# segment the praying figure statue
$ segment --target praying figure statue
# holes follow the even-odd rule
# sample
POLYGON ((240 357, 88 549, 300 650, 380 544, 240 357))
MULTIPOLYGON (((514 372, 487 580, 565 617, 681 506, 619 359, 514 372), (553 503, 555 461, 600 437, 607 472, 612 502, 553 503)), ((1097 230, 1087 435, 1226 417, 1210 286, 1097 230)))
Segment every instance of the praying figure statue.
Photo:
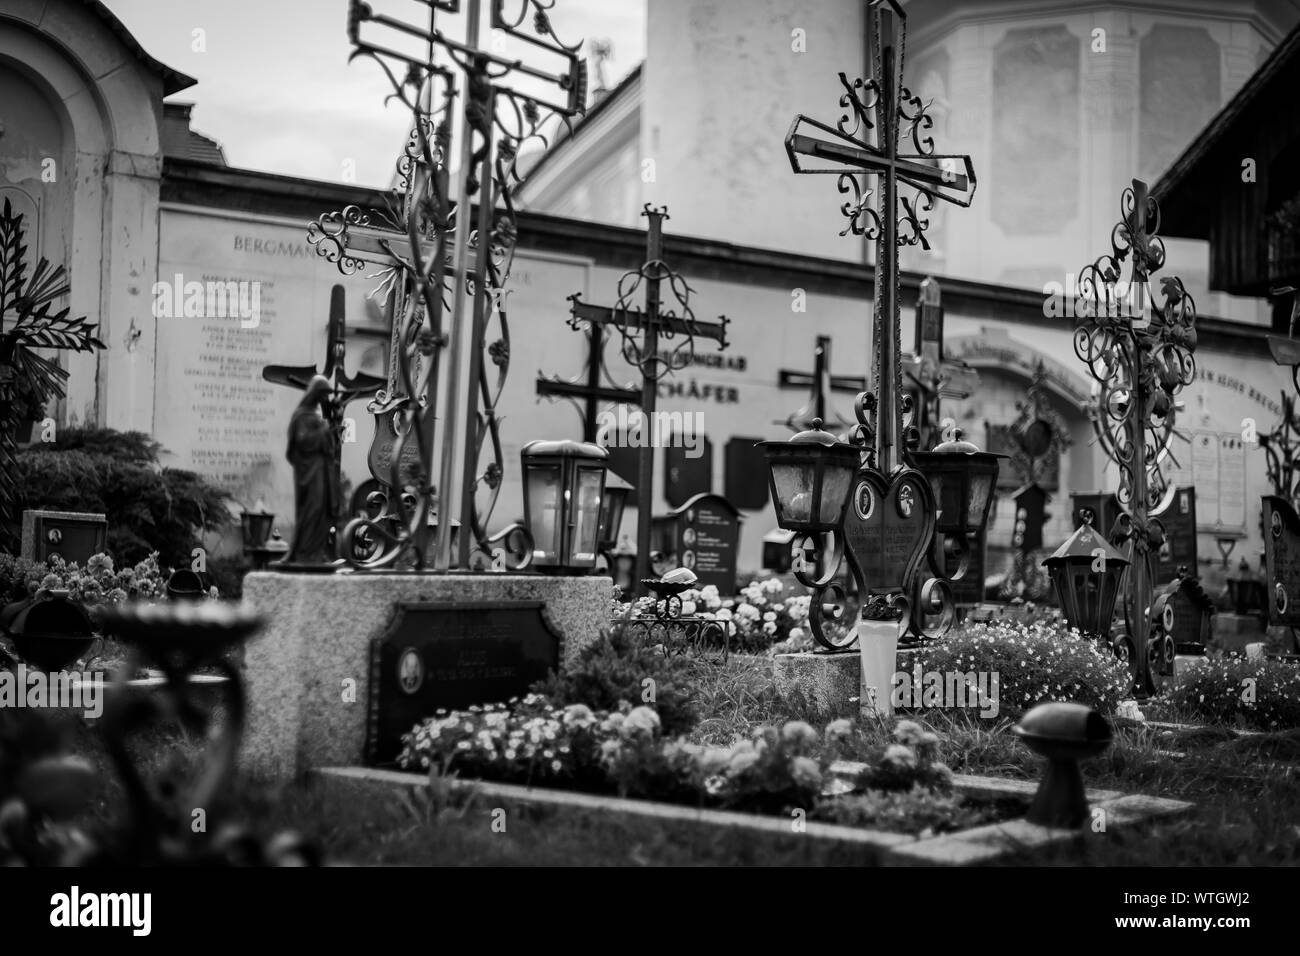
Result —
POLYGON ((292 547, 286 559, 285 564, 328 564, 334 557, 330 542, 330 533, 339 510, 341 495, 336 453, 338 440, 331 422, 332 388, 330 380, 315 374, 308 384, 303 397, 293 414, 290 422, 286 457, 293 467, 295 494, 295 523, 292 547))

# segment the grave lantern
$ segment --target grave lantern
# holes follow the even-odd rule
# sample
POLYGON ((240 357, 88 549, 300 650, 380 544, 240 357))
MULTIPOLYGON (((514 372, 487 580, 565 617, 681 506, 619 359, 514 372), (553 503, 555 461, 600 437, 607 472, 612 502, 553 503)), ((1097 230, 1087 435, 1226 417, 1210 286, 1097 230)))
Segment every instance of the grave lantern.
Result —
POLYGON ((633 487, 614 472, 607 472, 602 498, 599 527, 599 550, 606 552, 612 551, 618 538, 628 497, 633 487))
POLYGON ((966 567, 972 539, 978 539, 986 525, 999 468, 999 460, 1008 456, 979 451, 975 444, 962 438, 962 429, 956 429, 954 439, 942 442, 929 452, 913 452, 911 456, 917 468, 928 478, 937 507, 935 524, 936 532, 946 538, 945 551, 961 557, 961 568, 953 577, 961 577, 966 567))
POLYGON ((785 530, 801 533, 823 533, 840 529, 847 506, 852 478, 860 466, 861 454, 857 447, 840 441, 821 429, 822 419, 814 419, 811 429, 796 434, 789 441, 764 441, 756 444, 763 449, 768 463, 771 492, 779 526, 785 530))
MULTIPOLYGON (((1083 523, 1056 552, 1042 562, 1049 570, 1060 607, 1068 625, 1089 636, 1104 638, 1108 636, 1123 573, 1130 561, 1088 523, 1083 523)), ((1123 648, 1116 647, 1116 655, 1123 657, 1123 648)))
POLYGON ((244 549, 246 553, 265 548, 273 527, 274 514, 268 511, 263 500, 259 498, 253 509, 244 509, 240 518, 244 549))
POLYGON ((537 440, 525 444, 520 452, 524 480, 525 523, 534 538, 533 565, 539 569, 564 571, 589 570, 595 566, 601 528, 601 508, 605 485, 608 451, 598 445, 568 440, 553 441, 537 440))

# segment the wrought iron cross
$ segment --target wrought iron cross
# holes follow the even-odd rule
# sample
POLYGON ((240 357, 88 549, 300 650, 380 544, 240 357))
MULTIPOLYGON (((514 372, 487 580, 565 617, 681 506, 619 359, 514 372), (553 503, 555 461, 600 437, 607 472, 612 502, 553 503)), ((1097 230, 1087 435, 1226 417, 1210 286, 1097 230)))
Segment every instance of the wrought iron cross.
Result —
POLYGON ((1164 242, 1158 237, 1159 209, 1143 182, 1135 179, 1121 198, 1121 221, 1112 229, 1112 251, 1081 270, 1078 293, 1089 305, 1089 315, 1075 328, 1075 353, 1085 362, 1100 391, 1094 422, 1102 446, 1120 469, 1120 485, 1117 494, 1122 513, 1112 538, 1127 541, 1130 562, 1125 579, 1125 619, 1129 636, 1116 649, 1121 657, 1128 655, 1139 695, 1152 691, 1151 666, 1161 660, 1165 671, 1172 670, 1172 638, 1152 615, 1154 562, 1166 533, 1159 517, 1172 502, 1175 488, 1167 486, 1160 465, 1174 434, 1175 395, 1195 378, 1195 303, 1176 276, 1161 279, 1162 305, 1146 292, 1149 279, 1165 262, 1164 242), (1150 307, 1150 321, 1140 325, 1133 314, 1135 290, 1144 307, 1150 307), (1121 290, 1122 262, 1130 260, 1130 280, 1121 290))
POLYGON ((814 420, 843 427, 852 425, 837 414, 833 423, 830 413, 830 393, 835 392, 858 394, 866 389, 866 379, 860 376, 837 376, 830 373, 831 336, 819 335, 815 342, 813 372, 800 372, 783 369, 779 371, 778 387, 784 389, 810 389, 809 401, 781 422, 796 433, 810 428, 814 420))
POLYGON ((389 497, 385 513, 354 520, 344 530, 341 547, 346 556, 359 537, 379 543, 352 563, 365 568, 385 568, 408 559, 419 569, 470 568, 471 542, 502 571, 507 551, 525 568, 533 555, 526 529, 516 524, 490 537, 486 527, 503 482, 504 462, 497 408, 510 362, 510 338, 504 300, 517 237, 511 190, 521 178, 516 164, 522 145, 535 138, 546 144, 540 129, 553 116, 566 122, 586 106, 586 65, 578 54, 581 44, 566 45, 556 37, 548 12, 555 0, 465 0, 465 41, 454 40, 434 22, 441 13, 459 13, 462 0, 417 0, 428 22, 418 25, 375 12, 368 3, 350 0, 348 31, 356 56, 369 57, 383 69, 397 98, 412 112, 412 137, 398 166, 406 181, 406 199, 390 225, 404 227, 406 243, 364 231, 375 222, 342 222, 352 232, 331 248, 352 262, 364 263, 368 253, 390 269, 398 308, 394 310, 394 363, 407 403, 400 413, 404 426, 390 447, 388 484, 407 489, 389 497), (499 38, 550 57, 555 68, 540 68, 480 43, 484 7, 499 38), (459 163, 452 179, 450 119, 457 94, 460 98, 459 163), (418 472, 410 482, 402 480, 408 434, 418 445, 418 472), (374 34, 416 39, 419 55, 372 40, 374 34), (454 559, 451 553, 451 519, 458 505, 463 528, 454 559), (442 423, 441 460, 435 464, 433 429, 435 414, 442 423), (481 512, 474 497, 481 486, 489 489, 490 501, 481 512), (525 94, 509 84, 526 76, 531 87, 525 94), (443 350, 451 352, 445 378, 439 376, 443 350), (492 458, 479 474, 479 460, 486 444, 492 458), (450 312, 450 333, 443 332, 443 310, 450 312), (555 103, 544 98, 547 91, 563 94, 555 103))
MULTIPOLYGON (((908 444, 914 441, 916 449, 927 450, 951 436, 943 434, 940 406, 942 398, 962 400, 975 393, 979 382, 979 373, 960 360, 945 361, 943 348, 944 326, 940 287, 936 279, 928 276, 920 285, 916 313, 915 352, 902 358, 904 379, 916 390, 915 415, 915 432, 909 433, 908 444)), ((951 422, 943 428, 953 427, 951 422)))
POLYGON ((838 74, 844 90, 839 104, 847 110, 833 127, 799 114, 784 141, 792 168, 797 173, 836 175, 839 192, 853 197, 840 207, 849 223, 840 235, 852 234, 876 240, 875 293, 872 347, 872 381, 875 409, 873 464, 888 476, 902 464, 902 432, 905 401, 902 392, 899 349, 900 327, 898 246, 919 244, 929 249, 924 233, 930 222, 926 216, 937 199, 968 207, 976 189, 974 171, 969 155, 935 153, 928 105, 902 84, 906 16, 897 0, 871 0, 868 9, 871 78, 850 81, 845 73, 838 74), (874 207, 864 181, 874 176, 880 195, 874 207), (830 136, 830 140, 803 132, 807 126, 830 136), (899 195, 903 185, 916 190, 911 196, 899 195), (807 165, 802 157, 809 157, 819 165, 807 165), (915 152, 903 152, 908 140, 915 152))
POLYGON ((599 407, 601 402, 639 406, 642 392, 629 386, 616 386, 604 365, 604 330, 601 323, 593 322, 588 327, 588 350, 585 371, 585 382, 576 379, 565 380, 556 375, 547 378, 539 371, 536 383, 536 395, 553 400, 558 398, 567 399, 575 404, 583 419, 583 440, 590 443, 597 442, 599 407))
POLYGON ((344 430, 343 412, 350 402, 364 398, 372 398, 385 384, 384 379, 364 372, 348 375, 345 368, 346 348, 345 287, 336 283, 331 291, 326 358, 323 369, 319 373, 314 365, 302 366, 268 365, 262 369, 263 379, 271 383, 304 391, 313 377, 319 374, 330 380, 333 387, 330 406, 330 424, 336 438, 335 449, 335 468, 341 465, 341 447, 344 430))
MULTIPOLYGON (((690 302, 691 287, 663 259, 662 221, 668 217, 667 209, 645 205, 642 215, 648 219, 646 260, 641 266, 624 274, 618 282, 616 306, 608 307, 585 303, 578 292, 568 298, 572 302, 570 326, 575 329, 586 327, 612 328, 620 334, 623 358, 641 372, 642 382, 640 405, 645 433, 654 434, 658 381, 689 364, 697 337, 718 342, 719 350, 726 349, 726 328, 729 320, 721 315, 718 322, 696 321, 690 302), (638 291, 643 291, 643 305, 639 310, 633 303, 638 291), (661 344, 673 343, 666 354, 661 353, 661 344), (665 282, 673 300, 669 303, 663 289, 665 282)), ((637 550, 634 586, 640 590, 640 582, 649 576, 654 449, 648 439, 640 448, 637 489, 637 550)))

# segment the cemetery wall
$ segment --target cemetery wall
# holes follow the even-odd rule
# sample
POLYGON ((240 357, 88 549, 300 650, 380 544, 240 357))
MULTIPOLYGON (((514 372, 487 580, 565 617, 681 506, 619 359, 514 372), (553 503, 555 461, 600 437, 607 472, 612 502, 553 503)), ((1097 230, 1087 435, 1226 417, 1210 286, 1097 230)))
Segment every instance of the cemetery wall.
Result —
MULTIPOLYGON (((261 281, 263 312, 257 328, 242 328, 240 320, 160 319, 154 433, 169 451, 168 462, 212 476, 250 506, 259 495, 283 520, 292 514, 291 472, 284 460, 285 428, 299 393, 261 381, 262 364, 323 364, 330 288, 341 281, 347 289, 348 369, 383 373, 383 336, 362 337, 358 332, 379 329, 379 315, 364 297, 374 280, 342 277, 305 242, 305 222, 325 211, 378 198, 367 190, 169 161, 165 174, 159 275, 261 281)), ((712 448, 706 467, 680 447, 667 466, 665 450, 656 451, 657 514, 669 511, 669 478, 681 494, 710 490, 736 497, 764 474, 751 443, 788 434, 782 422, 808 395, 778 388, 779 370, 810 371, 815 336, 833 336, 832 372, 866 376, 871 280, 862 266, 678 236, 669 220, 665 256, 693 287, 691 305, 700 320, 728 314, 730 346, 723 352, 702 341, 691 364, 660 386, 660 411, 676 414, 712 448)), ((493 529, 523 517, 518 451, 531 438, 581 437, 581 418, 570 404, 536 399, 536 375, 581 376, 587 338, 567 326, 570 293, 581 292, 585 301, 613 305, 619 278, 642 259, 644 235, 641 231, 525 213, 507 302, 513 339, 511 372, 501 405, 507 474, 493 529)), ((1061 460, 1063 489, 1048 510, 1056 516, 1045 536, 1050 544, 1065 537, 1069 489, 1112 487, 1079 405, 1089 386, 1072 349, 1069 319, 1045 317, 1037 293, 963 280, 942 280, 950 357, 963 357, 979 369, 985 385, 973 398, 944 407, 983 446, 985 422, 1009 423, 1038 358, 1061 369, 1053 388, 1055 408, 1070 425, 1074 445, 1061 460)), ((1198 455, 1175 449, 1187 481, 1198 484, 1198 514, 1246 536, 1235 555, 1255 554, 1261 546, 1255 515, 1264 486, 1262 453, 1232 445, 1250 416, 1267 432, 1286 376, 1272 363, 1258 331, 1207 316, 1199 322, 1198 380, 1185 391, 1184 430, 1215 437, 1198 455)), ((741 507, 740 569, 758 568, 762 536, 774 525, 769 507, 741 507)), ((357 440, 344 448, 344 474, 355 485, 366 478, 365 456, 372 432, 362 402, 352 406, 357 440)), ((1008 546, 1012 522, 1009 503, 996 509, 990 545, 1008 546)), ((608 368, 619 385, 634 378, 612 341, 606 351, 608 368)), ((914 302, 920 276, 911 272, 903 278, 903 302, 914 302)), ((1213 525, 1203 526, 1201 556, 1215 555, 1213 525)), ((852 416, 852 396, 835 394, 834 407, 845 419, 852 416)), ((912 342, 912 309, 906 308, 902 341, 912 342)), ((635 511, 630 511, 623 529, 633 541, 635 511)))

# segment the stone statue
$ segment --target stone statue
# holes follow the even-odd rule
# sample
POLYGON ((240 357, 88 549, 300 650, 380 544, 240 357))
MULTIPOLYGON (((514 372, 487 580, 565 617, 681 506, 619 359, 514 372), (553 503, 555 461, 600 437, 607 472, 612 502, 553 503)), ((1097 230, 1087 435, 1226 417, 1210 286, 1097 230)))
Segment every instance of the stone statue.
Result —
POLYGON ((286 558, 285 564, 328 564, 335 558, 330 543, 330 532, 342 503, 336 453, 338 438, 331 423, 332 387, 328 378, 315 374, 308 384, 303 397, 293 414, 290 422, 286 457, 293 467, 295 491, 295 524, 292 547, 286 558))

